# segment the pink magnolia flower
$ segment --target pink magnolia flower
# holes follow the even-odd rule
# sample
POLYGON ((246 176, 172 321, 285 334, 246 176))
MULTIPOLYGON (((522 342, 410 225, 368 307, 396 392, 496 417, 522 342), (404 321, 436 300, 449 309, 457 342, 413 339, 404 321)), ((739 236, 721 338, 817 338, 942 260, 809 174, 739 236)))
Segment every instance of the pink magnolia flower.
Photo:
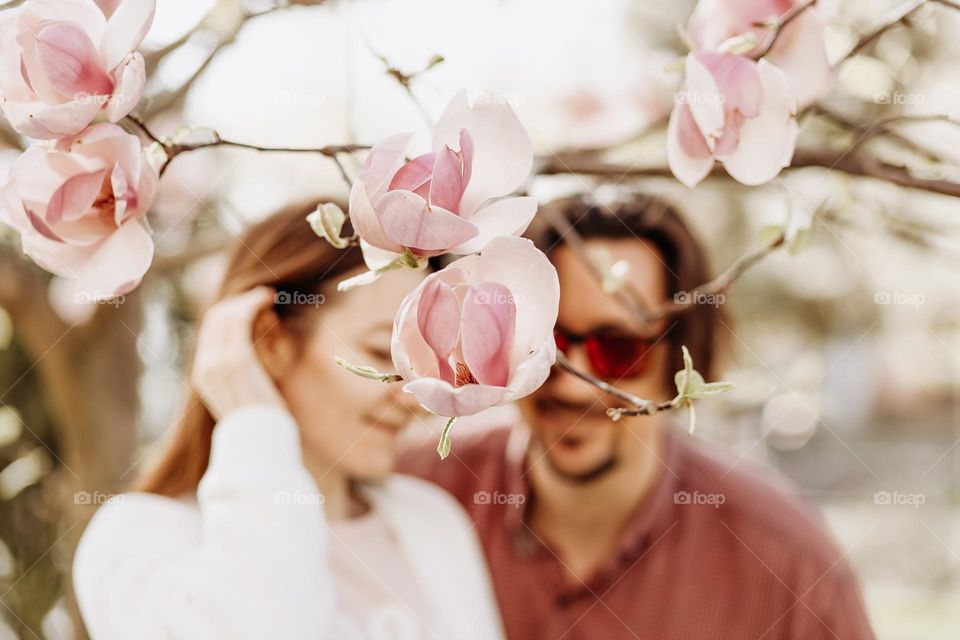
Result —
MULTIPOLYGON (((766 58, 786 73, 795 96, 801 106, 814 102, 826 93, 831 79, 831 69, 826 53, 824 32, 826 23, 832 13, 831 2, 821 0, 815 5, 805 10, 782 29, 766 58)), ((687 30, 694 51, 719 51, 727 40, 740 36, 751 35, 756 37, 758 44, 754 51, 739 52, 751 56, 764 48, 772 34, 770 29, 759 25, 778 18, 810 0, 700 0, 688 21, 687 30)))
POLYGON ((103 110, 110 121, 115 122, 130 112, 139 101, 145 81, 144 59, 135 50, 148 30, 154 16, 154 0, 123 0, 114 4, 109 20, 99 6, 90 0, 30 0, 0 17, 0 107, 13 128, 24 135, 42 140, 77 134, 103 110))
POLYGON ((0 202, 8 223, 20 233, 24 253, 44 269, 72 281, 75 294, 87 301, 101 300, 130 291, 138 284, 151 262, 154 250, 152 239, 140 220, 151 206, 158 188, 158 174, 147 158, 138 139, 112 124, 100 123, 87 128, 74 138, 33 145, 14 162, 6 184, 0 190, 0 202))
POLYGON ((405 249, 424 257, 450 252, 464 254, 477 252, 494 236, 521 234, 536 213, 536 200, 531 197, 504 197, 520 186, 530 173, 533 157, 532 142, 509 106, 486 98, 470 107, 464 91, 454 97, 435 126, 431 151, 405 162, 404 154, 412 134, 400 134, 387 138, 372 148, 351 190, 349 205, 352 223, 361 240, 368 267, 376 269, 405 249))
POLYGON ((756 62, 746 57, 727 53, 690 53, 686 59, 686 75, 668 124, 667 156, 671 171, 685 185, 694 186, 711 171, 715 159, 720 161, 731 176, 743 184, 752 185, 762 184, 772 179, 789 164, 794 152, 798 128, 796 120, 796 103, 784 73, 764 59, 756 62))
POLYGON ((419 403, 436 414, 450 417, 471 415, 489 407, 509 402, 533 392, 545 381, 556 358, 556 347, 553 335, 559 304, 559 285, 556 271, 547 258, 526 239, 510 236, 500 236, 490 241, 479 255, 465 256, 426 278, 402 303, 394 322, 391 356, 397 371, 406 381, 404 391, 414 394, 419 403))

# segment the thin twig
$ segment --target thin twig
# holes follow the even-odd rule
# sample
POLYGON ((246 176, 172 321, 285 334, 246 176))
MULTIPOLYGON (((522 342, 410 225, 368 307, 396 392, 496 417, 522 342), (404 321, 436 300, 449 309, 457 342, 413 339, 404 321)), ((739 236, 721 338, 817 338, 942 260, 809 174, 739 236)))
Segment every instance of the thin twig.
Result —
POLYGON ((644 411, 643 415, 651 415, 672 404, 668 401, 659 403, 644 399, 617 388, 602 380, 573 366, 563 354, 558 351, 556 362, 556 366, 605 392, 618 398, 628 403, 640 411, 644 411))
POLYGON ((384 64, 386 73, 395 80, 402 87, 418 110, 429 128, 433 128, 434 124, 432 116, 413 91, 412 84, 418 77, 444 61, 443 57, 438 54, 433 56, 421 71, 414 72, 405 72, 396 67, 383 55, 377 52, 366 36, 364 39, 370 52, 384 64))
MULTIPOLYGON (((820 167, 850 175, 878 179, 903 187, 956 197, 960 197, 960 184, 949 180, 920 178, 911 174, 908 168, 891 164, 862 153, 849 154, 844 151, 825 149, 797 149, 788 170, 809 167, 820 167)), ((537 172, 541 175, 573 174, 611 177, 618 179, 660 177, 672 178, 673 174, 668 167, 660 165, 640 167, 609 162, 595 156, 576 155, 559 159, 548 157, 540 158, 537 172)), ((719 165, 713 169, 712 176, 728 177, 719 165)))
POLYGON ((838 67, 846 61, 858 54, 889 30, 905 22, 911 14, 927 3, 928 0, 912 0, 893 10, 888 18, 878 27, 861 37, 858 41, 833 67, 838 67))
MULTIPOLYGON (((599 283, 604 282, 605 276, 595 262, 590 256, 583 238, 571 222, 549 207, 541 208, 540 213, 577 255, 585 266, 591 271, 599 283)), ((628 310, 635 315, 642 324, 649 323, 648 306, 637 296, 633 295, 633 290, 623 287, 617 287, 615 294, 628 310)))
POLYGON ((788 25, 806 11, 816 5, 819 0, 809 0, 808 3, 795 5, 780 17, 773 26, 762 23, 754 25, 760 27, 770 27, 771 33, 765 46, 755 54, 752 57, 758 60, 763 57, 769 54, 783 30, 788 25))
POLYGON ((859 122, 822 104, 814 104, 808 111, 809 113, 822 116, 832 121, 842 128, 846 127, 862 134, 875 127, 879 134, 885 136, 928 161, 946 164, 952 161, 939 153, 909 138, 898 131, 888 126, 882 126, 877 123, 872 124, 859 122))
POLYGON ((757 249, 744 254, 733 263, 722 274, 710 281, 694 288, 690 292, 679 292, 673 301, 667 301, 648 312, 652 319, 657 319, 689 310, 696 304, 698 299, 724 292, 747 270, 771 253, 785 245, 785 236, 782 231, 771 242, 757 249))

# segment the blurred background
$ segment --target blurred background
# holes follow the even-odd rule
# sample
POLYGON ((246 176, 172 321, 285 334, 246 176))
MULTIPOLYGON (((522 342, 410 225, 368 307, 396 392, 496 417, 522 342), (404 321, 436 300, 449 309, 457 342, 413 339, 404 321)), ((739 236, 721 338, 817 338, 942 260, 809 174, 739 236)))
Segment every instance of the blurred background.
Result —
MULTIPOLYGON (((702 403, 697 436, 729 446, 735 458, 762 459, 789 477, 819 505, 860 578, 876 632, 883 640, 946 640, 960 637, 960 290, 960 199, 811 167, 787 170, 767 186, 749 189, 718 176, 691 190, 666 177, 605 179, 573 175, 535 176, 528 189, 543 201, 576 191, 593 191, 600 199, 629 188, 657 193, 680 205, 708 246, 718 273, 754 247, 768 225, 784 225, 790 242, 745 273, 721 300, 732 318, 724 378, 738 384, 732 393, 702 403)), ((686 21, 694 2, 507 0, 402 0, 312 1, 287 5, 236 0, 158 0, 156 22, 143 46, 150 81, 140 111, 155 132, 172 136, 186 126, 211 127, 225 138, 265 146, 314 147, 352 142, 370 143, 398 131, 417 131, 427 145, 426 115, 436 117, 455 91, 490 89, 514 107, 544 158, 566 149, 616 146, 615 157, 626 166, 664 166, 664 122, 681 76, 675 61, 687 52, 678 26, 686 21)), ((72 548, 94 509, 131 480, 181 406, 194 319, 216 286, 222 250, 246 223, 306 197, 345 198, 347 191, 334 164, 319 156, 217 148, 183 155, 171 163, 150 219, 159 255, 140 288, 106 305, 64 304, 49 277, 22 257, 14 233, 0 233, 0 638, 82 639, 68 593, 72 548)), ((960 115, 960 14, 931 1, 839 68, 834 91, 804 121, 799 145, 842 150, 856 144, 921 176, 954 179, 960 175, 960 126, 945 120, 901 120, 891 135, 859 143, 855 124, 907 114, 960 115)), ((901 2, 838 1, 827 48, 835 61, 901 2)), ((0 133, 0 180, 23 142, 5 128, 0 133)))

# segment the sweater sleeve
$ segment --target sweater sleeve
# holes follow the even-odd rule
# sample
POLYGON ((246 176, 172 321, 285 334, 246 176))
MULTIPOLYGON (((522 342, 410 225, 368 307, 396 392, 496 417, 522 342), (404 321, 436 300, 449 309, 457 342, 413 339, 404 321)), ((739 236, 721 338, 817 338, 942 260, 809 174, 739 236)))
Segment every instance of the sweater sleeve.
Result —
POLYGON ((150 494, 123 494, 112 499, 95 514, 78 547, 74 567, 74 582, 81 611, 93 640, 116 640, 166 638, 175 640, 281 638, 293 640, 326 638, 333 631, 334 586, 326 560, 326 526, 318 488, 302 464, 297 425, 287 411, 267 405, 251 405, 230 413, 215 426, 209 466, 198 488, 197 505, 150 494))

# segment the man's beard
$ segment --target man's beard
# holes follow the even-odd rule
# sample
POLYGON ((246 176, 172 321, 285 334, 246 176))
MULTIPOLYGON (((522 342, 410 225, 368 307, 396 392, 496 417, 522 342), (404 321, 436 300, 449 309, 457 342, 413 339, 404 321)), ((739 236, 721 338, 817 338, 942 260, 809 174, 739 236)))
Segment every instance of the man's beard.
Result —
POLYGON ((572 473, 563 469, 552 460, 548 449, 544 455, 550 468, 562 479, 572 484, 585 485, 605 477, 617 467, 619 462, 618 454, 620 441, 623 431, 615 431, 610 442, 609 453, 602 461, 586 471, 572 473))
POLYGON ((562 478, 572 484, 584 485, 588 484, 605 476, 617 466, 618 460, 615 454, 612 453, 608 458, 588 471, 579 473, 569 473, 555 465, 548 454, 546 456, 548 463, 555 473, 562 478))

